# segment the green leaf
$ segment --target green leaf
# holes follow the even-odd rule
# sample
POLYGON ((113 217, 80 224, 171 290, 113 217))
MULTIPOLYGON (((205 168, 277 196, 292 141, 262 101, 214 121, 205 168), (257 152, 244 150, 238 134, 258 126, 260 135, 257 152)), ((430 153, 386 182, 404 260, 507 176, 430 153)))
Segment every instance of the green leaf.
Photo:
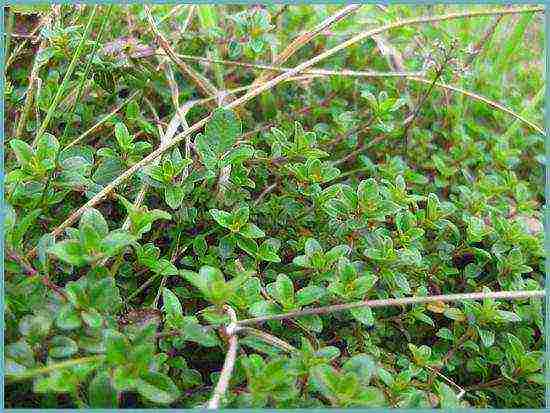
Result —
POLYGON ((30 212, 23 217, 20 222, 16 223, 14 228, 11 233, 11 243, 13 247, 17 248, 21 247, 21 244, 25 235, 30 227, 34 224, 36 220, 40 215, 42 211, 41 209, 37 209, 30 212))
POLYGON ((372 311, 370 307, 360 307, 352 309, 351 308, 350 312, 355 319, 368 326, 370 326, 374 325, 375 321, 372 311))
POLYGON ((133 138, 130 134, 125 124, 121 122, 117 122, 115 125, 115 137, 119 146, 123 153, 128 153, 131 148, 133 142, 133 138))
POLYGON ((125 362, 128 356, 129 352, 129 346, 126 339, 123 334, 117 331, 113 330, 107 330, 105 333, 105 337, 107 360, 110 363, 119 365, 125 362))
POLYGON ((248 205, 243 205, 235 210, 232 215, 233 219, 232 227, 234 230, 238 230, 242 228, 248 221, 249 219, 250 211, 248 205))
POLYGON ((252 239, 245 238, 241 237, 237 237, 237 245, 246 252, 253 257, 256 258, 258 254, 258 246, 256 242, 252 239))
POLYGON ((254 224, 250 223, 249 223, 239 230, 239 234, 246 238, 261 238, 265 236, 265 233, 259 228, 254 224))
POLYGON ((322 248, 318 241, 316 239, 310 238, 306 241, 305 246, 305 255, 308 256, 312 256, 314 253, 318 252, 322 252, 322 248))
POLYGON ((163 301, 163 306, 164 310, 168 316, 174 316, 183 314, 182 306, 177 296, 168 289, 164 287, 162 291, 163 301))
POLYGON ((296 304, 300 307, 305 306, 317 301, 325 295, 326 291, 323 287, 313 285, 304 288, 300 290, 296 293, 296 304))
POLYGON ((234 112, 224 109, 216 109, 205 127, 205 134, 208 138, 208 142, 218 157, 231 148, 236 143, 237 139, 242 132, 241 122, 239 121, 234 112))
POLYGON ((338 374, 335 369, 330 366, 326 365, 317 365, 312 368, 310 372, 313 385, 326 397, 331 401, 335 401, 338 396, 336 392, 338 388, 338 384, 341 378, 338 374))
POLYGON ((53 162, 56 158, 60 148, 60 145, 57 139, 52 135, 48 133, 44 133, 38 141, 37 144, 37 151, 36 153, 38 158, 51 160, 53 162))
POLYGON ((257 253, 258 256, 261 260, 271 262, 277 263, 281 262, 281 260, 277 253, 280 246, 280 241, 273 239, 267 239, 261 244, 257 253))
POLYGON ((112 385, 108 371, 102 371, 97 373, 90 383, 88 389, 88 400, 91 408, 118 408, 118 394, 112 385))
POLYGON ((198 322, 195 317, 183 317, 181 323, 182 338, 185 340, 194 342, 206 347, 213 347, 219 345, 219 342, 214 332, 212 331, 205 331, 201 325, 198 322))
POLYGON ((501 320, 509 322, 519 322, 521 321, 521 317, 520 317, 516 314, 513 312, 501 310, 497 310, 499 316, 501 320))
POLYGON ((283 305, 283 307, 288 309, 293 308, 294 304, 294 289, 292 281, 289 277, 284 274, 279 274, 277 277, 276 282, 271 284, 267 286, 267 290, 270 295, 283 305))
POLYGON ((210 209, 210 213, 214 220, 221 226, 225 228, 230 229, 232 228, 233 221, 233 217, 232 214, 228 213, 228 212, 215 209, 210 209))
POLYGON ((494 332, 490 330, 478 329, 479 334, 482 341, 485 347, 491 347, 493 344, 495 340, 495 334, 494 332))
POLYGON ((128 232, 123 230, 115 230, 110 233, 102 240, 101 245, 101 251, 107 255, 112 256, 116 254, 126 247, 130 245, 135 241, 135 237, 128 232))
POLYGON ((454 339, 454 337, 451 331, 447 328, 442 328, 436 333, 436 337, 437 336, 444 339, 449 341, 453 341, 454 339))
POLYGON ((88 261, 87 256, 81 245, 79 241, 75 240, 68 240, 57 243, 48 249, 48 252, 54 255, 58 258, 70 264, 78 267, 86 265, 88 261))
POLYGON ((32 160, 34 156, 34 152, 32 148, 25 142, 21 140, 17 139, 13 139, 10 141, 10 145, 16 156, 19 165, 23 167, 27 167, 32 160))
POLYGON ((80 316, 73 306, 69 305, 65 305, 58 310, 58 313, 55 321, 57 326, 58 327, 63 330, 73 330, 78 328, 82 325, 80 316))
POLYGON ((96 232, 100 238, 104 238, 109 232, 108 225, 106 221, 102 215, 98 210, 93 208, 89 208, 83 213, 79 223, 79 228, 86 226, 93 228, 96 232))
POLYGON ((185 270, 180 270, 180 275, 196 288, 203 293, 203 295, 208 294, 207 279, 197 273, 191 271, 185 270))
POLYGON ((177 400, 180 395, 180 391, 174 383, 171 378, 162 373, 152 372, 141 374, 139 379, 136 382, 136 389, 139 394, 148 400, 158 404, 164 404, 164 405, 172 403, 177 400))
POLYGON ((172 185, 165 187, 165 200, 169 207, 175 210, 180 207, 186 194, 186 191, 184 187, 176 185, 172 185))
POLYGON ((370 355, 364 354, 357 354, 352 357, 345 362, 343 366, 344 370, 351 372, 353 372, 357 374, 362 384, 367 385, 369 384, 372 377, 376 375, 378 369, 375 361, 370 355))
POLYGON ((83 320, 90 328, 97 329, 101 327, 103 323, 103 318, 99 312, 93 308, 86 311, 83 311, 81 315, 83 320))
POLYGON ((91 225, 84 223, 79 224, 79 239, 84 251, 91 253, 92 251, 96 252, 100 250, 102 238, 97 232, 91 225))
POLYGON ((50 357, 57 358, 65 358, 69 357, 73 355, 78 351, 78 347, 75 341, 67 337, 63 336, 54 336, 50 341, 50 345, 48 353, 50 357))

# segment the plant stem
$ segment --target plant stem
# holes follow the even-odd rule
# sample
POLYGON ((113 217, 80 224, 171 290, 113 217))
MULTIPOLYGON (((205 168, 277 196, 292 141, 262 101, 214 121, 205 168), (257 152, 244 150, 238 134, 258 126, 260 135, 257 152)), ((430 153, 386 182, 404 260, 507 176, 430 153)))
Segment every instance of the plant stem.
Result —
POLYGON ((489 298, 498 299, 515 299, 538 298, 545 296, 545 290, 533 290, 531 291, 507 291, 457 294, 400 298, 371 300, 346 304, 340 304, 317 308, 313 308, 281 314, 273 315, 241 320, 237 322, 238 326, 257 324, 272 320, 279 320, 310 315, 315 315, 326 314, 350 310, 355 308, 366 307, 374 308, 378 307, 423 304, 436 301, 449 302, 468 300, 480 300, 489 298))
POLYGON ((6 257, 18 263, 22 268, 25 273, 32 277, 39 277, 42 282, 45 286, 53 291, 59 295, 63 300, 68 301, 68 298, 63 289, 58 286, 51 281, 46 275, 42 275, 34 268, 24 258, 20 256, 15 252, 8 249, 6 251, 6 257))
MULTIPOLYGON (((235 329, 231 331, 227 331, 229 335, 228 339, 229 345, 224 364, 212 396, 207 405, 207 409, 218 409, 221 399, 227 390, 234 366, 237 354, 238 342, 238 338, 235 329)), ((237 321, 235 311, 226 305, 225 308, 230 317, 232 325, 235 325, 237 321)))
MULTIPOLYGON (((111 4, 103 17, 100 28, 95 41, 93 47, 90 57, 87 62, 84 72, 80 81, 76 96, 74 103, 71 108, 70 114, 72 115, 74 112, 83 92, 84 84, 88 77, 89 72, 91 68, 92 63, 96 53, 105 27, 108 19, 112 11, 113 6, 111 4)), ((61 145, 65 144, 63 143, 69 128, 70 120, 65 124, 65 127, 62 136, 60 140, 61 145)))
POLYGON ((36 146, 38 141, 46 130, 68 84, 70 78, 75 68, 77 62, 84 48, 84 45, 92 27, 92 23, 99 6, 95 5, 90 14, 85 30, 75 51, 61 84, 58 88, 52 103, 49 108, 45 118, 42 123, 40 128, 33 142, 33 146, 36 146))
MULTIPOLYGON (((34 99, 35 91, 35 85, 38 79, 38 74, 40 67, 40 62, 39 60, 43 50, 47 47, 47 40, 43 39, 39 45, 29 77, 29 83, 27 89, 24 105, 20 116, 18 120, 14 135, 15 140, 21 137, 29 115, 31 111, 32 103, 34 99)), ((49 18, 45 17, 43 21, 45 25, 49 22, 49 18)))
POLYGON ((105 357, 105 355, 95 355, 97 356, 92 356, 69 360, 34 369, 30 369, 19 373, 14 373, 6 372, 6 378, 11 382, 16 382, 24 380, 55 371, 64 369, 75 366, 80 364, 84 364, 98 361, 102 361, 105 357))

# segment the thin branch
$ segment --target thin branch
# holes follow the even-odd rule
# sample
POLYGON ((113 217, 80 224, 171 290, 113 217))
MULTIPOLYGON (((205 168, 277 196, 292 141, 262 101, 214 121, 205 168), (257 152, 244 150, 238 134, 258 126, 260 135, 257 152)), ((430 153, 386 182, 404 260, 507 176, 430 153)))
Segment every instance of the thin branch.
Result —
MULTIPOLYGON (((513 14, 531 12, 543 12, 545 7, 527 7, 525 8, 513 8, 442 15, 403 20, 361 33, 335 47, 328 50, 265 83, 251 90, 239 98, 224 106, 225 109, 231 109, 242 105, 265 91, 270 89, 309 68, 319 62, 356 43, 373 35, 404 26, 469 17, 505 14, 513 14)), ((51 233, 55 237, 59 236, 65 229, 73 224, 85 211, 99 203, 116 188, 145 166, 182 141, 188 136, 202 129, 206 124, 212 115, 210 114, 194 124, 178 135, 169 143, 165 146, 157 149, 125 171, 104 188, 81 207, 75 211, 51 233)), ((29 252, 28 256, 36 255, 36 247, 29 252)), ((412 80, 425 81, 420 78, 412 80)))
MULTIPOLYGON (((357 71, 345 69, 336 70, 322 69, 309 69, 302 72, 304 74, 310 74, 326 76, 344 76, 367 77, 396 77, 419 76, 423 76, 424 72, 413 73, 404 71, 400 72, 390 71, 391 72, 369 71, 357 71)), ((293 70, 292 68, 273 65, 270 65, 250 63, 228 60, 208 58, 190 55, 178 55, 181 59, 185 60, 205 62, 222 64, 230 66, 236 66, 249 68, 269 70, 271 71, 284 72, 293 70)))
POLYGON ((496 387, 501 385, 504 383, 505 379, 504 377, 500 377, 495 379, 494 379, 485 383, 481 383, 479 384, 470 386, 466 388, 466 391, 473 391, 487 388, 496 387))
MULTIPOLYGON (((410 72, 389 72, 367 71, 356 71, 344 69, 338 70, 315 69, 301 71, 305 74, 315 75, 320 77, 329 76, 373 77, 403 77, 408 80, 425 83, 456 92, 485 103, 494 108, 502 111, 523 122, 539 132, 543 133, 542 129, 533 123, 505 106, 482 96, 457 87, 437 82, 433 83, 433 80, 426 79, 410 72)), ((235 61, 231 61, 216 59, 210 59, 196 56, 184 55, 180 55, 181 58, 190 60, 214 62, 223 64, 254 68, 259 68, 282 72, 289 72, 295 70, 291 68, 247 63, 235 61)), ((232 90, 221 92, 222 93, 234 93, 232 90)), ((244 86, 241 90, 250 88, 252 86, 244 86)))
POLYGON ((457 294, 429 296, 371 300, 346 304, 340 304, 317 308, 311 308, 287 313, 241 320, 237 322, 238 326, 252 325, 272 320, 279 320, 310 315, 315 315, 326 314, 350 310, 355 308, 366 307, 374 308, 378 307, 423 304, 436 301, 447 302, 451 302, 469 300, 496 299, 521 299, 542 297, 546 294, 544 290, 534 290, 530 291, 507 291, 457 294))
MULTIPOLYGON (((274 58, 272 62, 274 66, 280 65, 287 61, 288 59, 300 49, 332 25, 358 10, 363 5, 359 4, 360 5, 350 5, 345 7, 321 22, 311 30, 299 36, 295 39, 280 53, 274 58)), ((260 74, 253 83, 254 86, 263 82, 270 77, 265 74, 260 74)))
POLYGON ((210 399, 207 405, 207 409, 218 409, 221 399, 224 395, 227 389, 232 373, 236 359, 238 344, 238 338, 236 334, 237 330, 235 327, 237 320, 236 315, 233 309, 226 305, 225 310, 229 315, 231 320, 231 324, 226 330, 228 336, 228 341, 229 345, 223 367, 219 377, 218 382, 210 399))
POLYGON ((32 277, 38 277, 45 286, 59 295, 64 301, 68 301, 68 298, 63 289, 58 286, 51 281, 46 275, 42 275, 30 264, 22 257, 15 252, 8 249, 6 251, 6 256, 13 261, 17 262, 21 267, 25 273, 32 277))
MULTIPOLYGON (((545 134, 544 130, 532 122, 526 119, 522 116, 514 112, 508 108, 504 106, 499 103, 492 101, 484 97, 457 87, 441 83, 442 82, 436 82, 435 85, 439 87, 459 93, 463 94, 473 99, 481 101, 494 108, 504 112, 517 119, 524 123, 544 136, 545 134)), ((431 81, 423 78, 415 77, 408 77, 407 79, 424 83, 429 84, 431 83, 431 81)))
POLYGON ((462 387, 457 384, 452 380, 435 369, 431 367, 427 366, 426 368, 431 372, 437 375, 438 376, 448 384, 458 390, 457 398, 460 399, 463 397, 466 392, 462 387))
POLYGON ((106 356, 104 355, 98 355, 94 356, 91 356, 74 359, 67 360, 62 362, 52 364, 42 367, 33 369, 25 370, 21 372, 14 373, 6 372, 6 377, 9 382, 16 382, 42 375, 58 370, 60 370, 87 363, 102 361, 106 356))
POLYGON ((250 327, 242 327, 237 331, 240 333, 244 333, 248 335, 252 335, 258 338, 267 343, 283 350, 289 353, 294 353, 298 351, 297 349, 285 341, 279 338, 260 330, 255 329, 250 327))
POLYGON ((146 14, 149 25, 155 36, 159 44, 166 54, 179 68, 183 73, 195 83, 200 91, 206 96, 213 95, 218 95, 219 93, 216 87, 206 78, 194 70, 179 58, 159 29, 156 25, 149 6, 144 5, 144 10, 146 14))
POLYGON ((408 133, 414 122, 432 91, 435 85, 441 77, 448 63, 452 56, 452 51, 457 46, 453 43, 450 47, 445 49, 443 58, 436 69, 434 78, 431 82, 429 87, 422 96, 419 100, 416 107, 413 112, 405 121, 404 129, 403 134, 403 142, 405 150, 406 151, 408 147, 408 133))
POLYGON ((67 145, 66 145, 65 149, 69 148, 78 144, 83 141, 86 137, 95 131, 106 122, 122 109, 137 96, 143 91, 137 90, 129 96, 109 113, 102 118, 95 124, 67 145))
POLYGON ((271 192, 277 187, 277 183, 273 183, 265 188, 254 202, 254 206, 257 206, 262 200, 265 196, 271 192))
POLYGON ((79 43, 73 55, 60 86, 58 88, 56 94, 38 131, 33 142, 33 146, 35 146, 48 127, 50 122, 57 107, 68 84, 74 70, 77 62, 83 50, 89 34, 91 30, 94 18, 99 6, 96 5, 92 10, 91 15, 89 16, 87 24, 79 43))
MULTIPOLYGON (((28 117, 31 110, 32 103, 35 95, 35 85, 37 82, 39 70, 41 66, 40 59, 43 51, 47 46, 47 39, 43 39, 39 45, 29 77, 29 82, 26 94, 23 110, 19 118, 14 136, 14 138, 19 139, 22 135, 28 117)), ((50 15, 47 15, 38 26, 39 27, 50 23, 50 15)))

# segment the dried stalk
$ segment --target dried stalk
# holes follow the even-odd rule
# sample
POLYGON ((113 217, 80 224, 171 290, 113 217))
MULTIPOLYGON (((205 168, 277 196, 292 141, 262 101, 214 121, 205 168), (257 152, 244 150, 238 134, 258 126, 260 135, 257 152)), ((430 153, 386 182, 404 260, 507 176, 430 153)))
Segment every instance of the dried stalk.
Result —
MULTIPOLYGON (((14 138, 19 139, 22 135, 28 117, 31 110, 32 103, 35 95, 35 83, 37 82, 39 70, 41 65, 39 60, 43 51, 47 46, 47 39, 43 39, 39 45, 29 77, 29 82, 26 94, 23 110, 19 119, 17 125, 14 135, 14 138)), ((50 23, 51 16, 47 14, 37 28, 50 23)), ((6 66, 8 66, 9 60, 6 66)))
POLYGON ((255 329, 250 327, 242 327, 238 329, 238 333, 243 333, 254 336, 269 344, 281 349, 289 353, 294 353, 298 351, 297 349, 283 340, 276 337, 260 330, 255 329))
POLYGON ((273 320, 279 320, 310 315, 319 315, 350 310, 355 308, 366 307, 374 308, 378 307, 423 304, 436 301, 445 302, 451 302, 469 300, 498 299, 522 299, 543 297, 545 294, 545 290, 533 290, 531 291, 505 291, 457 294, 415 297, 397 298, 387 299, 371 300, 346 304, 340 304, 316 308, 311 308, 299 311, 295 311, 287 313, 241 320, 236 323, 239 326, 251 325, 273 320))
MULTIPOLYGON (((542 135, 546 135, 545 134, 544 130, 532 122, 526 119, 522 116, 514 112, 508 108, 496 102, 490 100, 482 96, 451 85, 444 84, 440 82, 435 82, 435 86, 445 89, 463 94, 473 99, 481 101, 494 108, 504 112, 526 124, 531 128, 535 130, 542 135)), ((427 79, 416 77, 408 77, 407 79, 428 84, 432 82, 427 79)))
POLYGON ((67 145, 64 149, 66 149, 76 145, 83 141, 85 138, 95 131, 106 122, 122 109, 137 96, 142 92, 139 90, 134 92, 129 96, 109 113, 101 119, 95 124, 67 145))
MULTIPOLYGON (((358 10, 362 5, 350 5, 343 8, 333 15, 324 20, 311 30, 299 36, 295 39, 279 54, 273 59, 272 64, 275 66, 283 64, 285 62, 301 48, 324 31, 335 23, 339 21, 358 10)), ((269 74, 260 74, 253 83, 253 87, 269 79, 269 74)))
MULTIPOLYGON (((357 71, 345 69, 336 70, 320 69, 309 69, 302 72, 304 74, 310 74, 326 76, 345 76, 368 77, 396 77, 419 76, 424 76, 424 72, 420 72, 414 73, 403 71, 382 72, 376 71, 357 71)), ((186 55, 178 55, 181 59, 186 60, 197 61, 222 64, 230 66, 236 66, 282 72, 294 70, 291 68, 272 65, 258 64, 227 60, 208 58, 198 56, 186 55)), ((248 87, 252 88, 253 84, 248 87)))
POLYGON ((218 382, 210 399, 207 405, 207 409, 218 409, 221 399, 224 395, 227 389, 232 373, 236 359, 238 345, 237 328, 235 328, 237 321, 236 315, 233 309, 226 305, 225 309, 230 317, 231 323, 226 330, 229 345, 223 367, 219 377, 218 382))
POLYGON ((216 87, 207 79, 193 69, 180 59, 156 25, 149 6, 144 5, 144 10, 146 14, 149 25, 156 37, 157 41, 166 54, 178 67, 186 76, 196 84, 201 93, 207 96, 212 95, 218 95, 219 93, 216 87))

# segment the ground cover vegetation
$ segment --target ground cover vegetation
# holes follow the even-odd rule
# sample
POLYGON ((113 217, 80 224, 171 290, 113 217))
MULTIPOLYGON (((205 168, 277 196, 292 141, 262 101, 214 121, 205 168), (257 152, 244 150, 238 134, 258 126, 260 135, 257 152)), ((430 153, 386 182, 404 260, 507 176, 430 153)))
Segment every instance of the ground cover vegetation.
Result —
POLYGON ((544 398, 543 351, 543 241, 541 214, 543 199, 543 7, 499 6, 241 5, 19 6, 5 8, 4 248, 6 406, 43 408, 264 407, 280 408, 345 407, 542 407, 544 398))

